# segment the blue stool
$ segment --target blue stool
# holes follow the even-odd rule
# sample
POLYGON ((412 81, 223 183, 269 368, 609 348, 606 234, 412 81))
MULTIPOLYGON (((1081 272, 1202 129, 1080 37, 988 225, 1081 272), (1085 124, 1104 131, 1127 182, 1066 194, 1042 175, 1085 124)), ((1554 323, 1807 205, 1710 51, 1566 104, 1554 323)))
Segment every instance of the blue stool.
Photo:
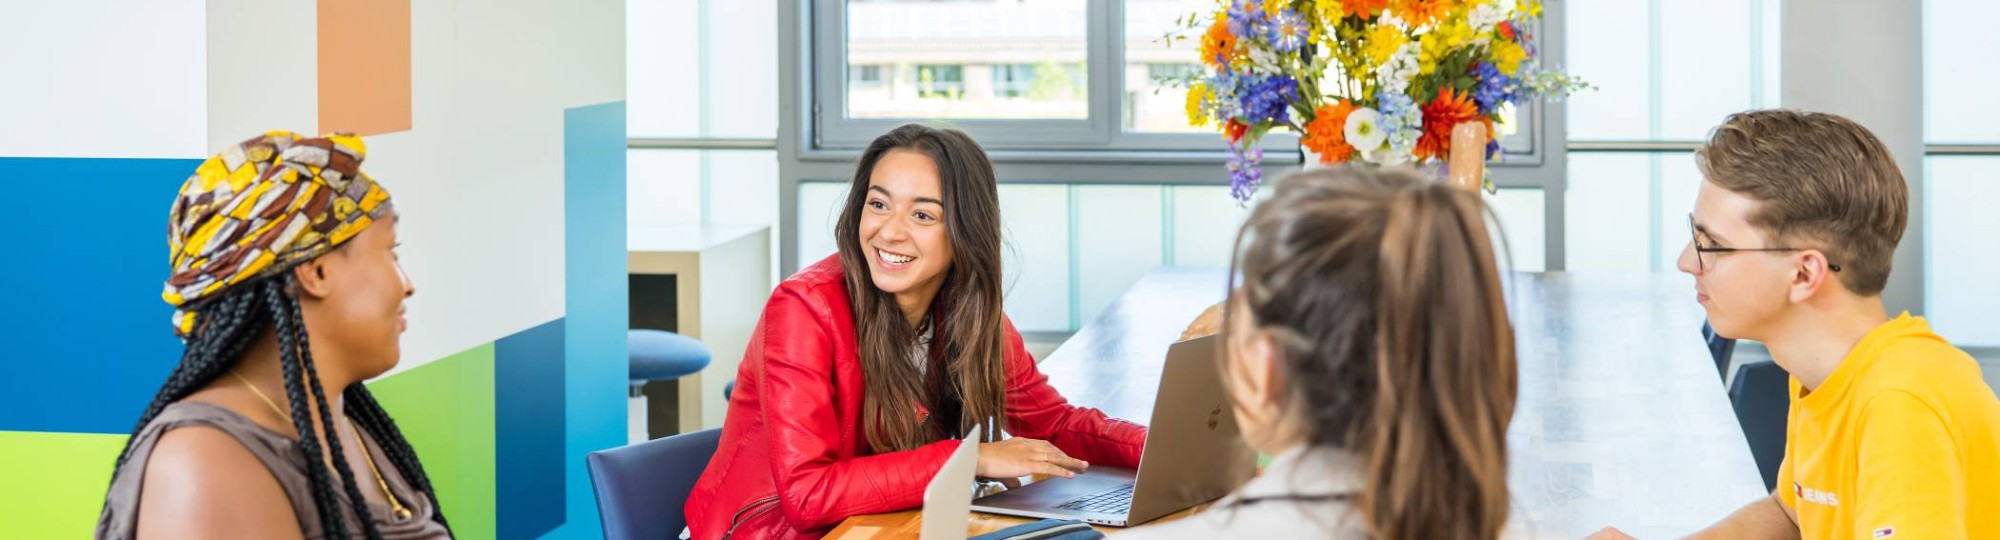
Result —
POLYGON ((676 407, 678 400, 675 384, 649 384, 662 381, 669 382, 698 372, 707 367, 712 358, 710 350, 699 341, 671 332, 647 329, 633 329, 628 332, 629 379, 635 395, 643 393, 647 397, 648 427, 648 438, 659 438, 678 432, 676 407))

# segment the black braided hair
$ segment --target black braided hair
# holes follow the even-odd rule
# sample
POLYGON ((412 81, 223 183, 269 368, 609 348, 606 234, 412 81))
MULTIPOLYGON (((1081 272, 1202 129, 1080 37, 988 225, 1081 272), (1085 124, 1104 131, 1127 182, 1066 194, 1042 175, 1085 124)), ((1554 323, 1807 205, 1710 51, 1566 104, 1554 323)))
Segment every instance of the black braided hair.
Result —
POLYGON ((372 395, 365 385, 357 384, 350 387, 344 394, 346 411, 356 425, 370 434, 394 467, 402 473, 406 481, 428 499, 434 509, 434 520, 446 528, 449 534, 450 529, 429 478, 417 455, 394 422, 372 395))
MULTIPOLYGON (((327 538, 348 538, 346 515, 341 510, 331 474, 337 471, 365 538, 376 540, 381 538, 345 458, 310 354, 305 326, 297 300, 288 292, 296 286, 290 272, 242 283, 192 309, 200 326, 189 338, 182 359, 142 414, 115 465, 113 480, 129 459, 133 440, 168 406, 207 386, 234 367, 249 344, 267 330, 275 332, 279 342, 281 364, 293 422, 300 436, 297 444, 304 455, 315 508, 327 538), (321 427, 333 437, 324 440, 336 470, 330 472, 321 452, 322 440, 308 411, 306 390, 309 386, 319 406, 321 427)), ((345 392, 347 413, 359 428, 367 431, 384 449, 394 467, 433 504, 433 520, 450 529, 428 478, 410 445, 387 414, 362 384, 354 384, 345 392)))
MULTIPOLYGON (((305 389, 309 384, 319 407, 327 453, 339 474, 367 539, 380 540, 380 533, 373 525, 372 517, 360 495, 342 449, 315 370, 306 351, 309 347, 296 301, 281 293, 265 297, 266 306, 275 316, 275 329, 279 343, 279 353, 294 423, 300 435, 300 445, 305 454, 308 472, 323 527, 329 538, 347 538, 345 517, 339 510, 327 465, 321 458, 322 436, 314 431, 305 389)), ((284 273, 284 284, 291 284, 291 274, 284 273)))

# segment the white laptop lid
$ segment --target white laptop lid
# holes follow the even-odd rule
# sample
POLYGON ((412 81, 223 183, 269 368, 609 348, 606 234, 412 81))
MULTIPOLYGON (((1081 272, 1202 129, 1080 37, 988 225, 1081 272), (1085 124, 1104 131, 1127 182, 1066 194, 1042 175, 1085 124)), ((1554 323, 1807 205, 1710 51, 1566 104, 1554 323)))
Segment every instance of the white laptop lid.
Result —
POLYGON ((929 483, 924 492, 920 540, 964 540, 967 536, 970 518, 970 510, 977 460, 977 450, 982 434, 981 426, 975 425, 929 483))

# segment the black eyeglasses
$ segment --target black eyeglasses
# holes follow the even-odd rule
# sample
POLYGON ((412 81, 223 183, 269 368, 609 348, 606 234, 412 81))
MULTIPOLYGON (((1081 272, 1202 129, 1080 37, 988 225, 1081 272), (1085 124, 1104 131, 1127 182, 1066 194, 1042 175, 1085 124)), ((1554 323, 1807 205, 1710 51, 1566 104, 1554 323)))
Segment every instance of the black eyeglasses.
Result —
MULTIPOLYGON (((1746 252, 1790 252, 1803 251, 1809 248, 1776 247, 1770 248, 1740 248, 1708 247, 1703 245, 1699 238, 1700 231, 1696 227, 1691 213, 1689 216, 1689 228, 1691 235, 1691 243, 1697 255, 1698 262, 1703 272, 1707 272, 1710 265, 1707 261, 1710 254, 1721 253, 1746 252)), ((1837 264, 1829 262, 1828 266, 1831 271, 1837 272, 1841 271, 1841 267, 1837 264)))

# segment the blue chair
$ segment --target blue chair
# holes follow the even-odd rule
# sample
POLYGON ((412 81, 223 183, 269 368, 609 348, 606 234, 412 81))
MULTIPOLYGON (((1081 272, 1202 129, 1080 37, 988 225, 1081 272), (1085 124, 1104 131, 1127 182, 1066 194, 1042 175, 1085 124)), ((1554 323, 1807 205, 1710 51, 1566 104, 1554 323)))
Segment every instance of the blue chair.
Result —
POLYGON ((1787 418, 1789 407, 1789 375, 1773 362, 1763 361, 1747 363, 1739 367, 1733 380, 1727 378, 1727 371, 1732 359, 1737 340, 1720 336, 1708 321, 1703 321, 1702 334, 1716 367, 1718 374, 1727 384, 1728 396, 1767 490, 1775 489, 1776 475, 1782 461, 1787 435, 1787 418))
POLYGON ((690 492, 718 447, 721 429, 713 429, 683 434, 590 453, 585 458, 596 496, 605 537, 609 540, 644 539, 652 540, 678 538, 686 524, 684 508, 690 492))
POLYGON ((1756 361, 1740 366, 1729 388, 1730 400, 1767 490, 1775 489, 1777 473, 1782 461, 1787 437, 1787 418, 1789 410, 1789 375, 1772 361, 1756 361))
POLYGON ((1712 356, 1719 377, 1726 383, 1727 373, 1736 344, 1736 340, 1719 335, 1713 328, 1709 321, 1705 320, 1701 330, 1705 342, 1712 356))
POLYGON ((671 384, 649 384, 657 382, 669 382, 698 372, 707 367, 712 359, 710 350, 697 340, 671 332, 647 329, 633 329, 628 331, 628 354, 631 395, 646 397, 648 438, 657 438, 678 433, 681 427, 677 425, 677 388, 671 384))

